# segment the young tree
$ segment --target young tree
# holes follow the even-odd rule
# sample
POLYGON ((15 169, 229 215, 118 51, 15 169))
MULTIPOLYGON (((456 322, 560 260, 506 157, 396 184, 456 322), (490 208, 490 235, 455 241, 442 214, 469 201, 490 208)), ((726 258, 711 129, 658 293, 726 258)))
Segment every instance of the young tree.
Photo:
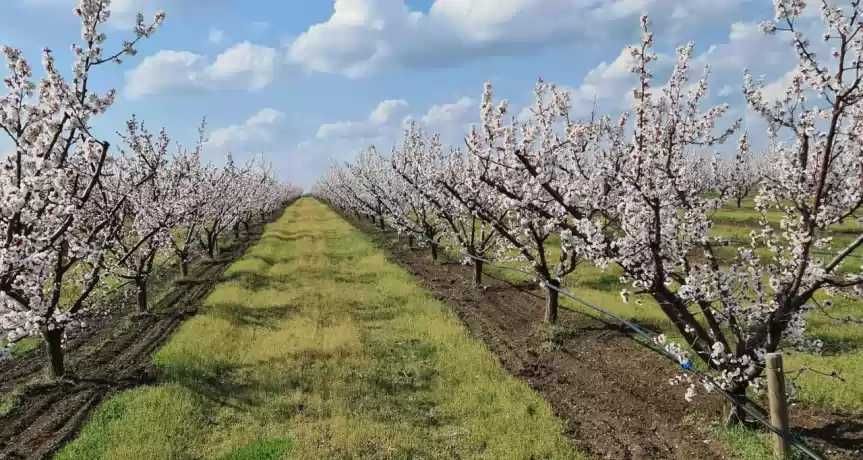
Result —
POLYGON ((248 171, 237 166, 233 160, 232 155, 227 155, 225 166, 219 167, 209 165, 204 168, 202 176, 203 195, 207 198, 204 202, 204 219, 201 225, 201 244, 205 249, 209 258, 213 259, 219 256, 220 250, 219 239, 226 230, 232 227, 237 220, 241 210, 239 199, 242 188, 242 178, 248 171))
POLYGON ((444 159, 442 146, 437 136, 426 137, 418 125, 413 122, 405 132, 402 143, 394 149, 390 162, 395 173, 394 182, 407 193, 403 194, 392 194, 396 202, 393 207, 398 212, 394 220, 399 231, 417 235, 421 244, 427 244, 430 248, 433 260, 437 260, 440 241, 445 225, 442 221, 450 220, 441 217, 441 211, 446 209, 437 195, 433 178, 436 172, 440 170, 444 159))
POLYGON ((752 195, 757 189, 764 173, 763 158, 756 158, 750 147, 748 134, 744 134, 740 139, 737 150, 733 159, 717 159, 713 174, 717 182, 716 186, 719 193, 724 196, 729 196, 735 200, 737 208, 741 208, 743 199, 752 195))
POLYGON ((121 50, 113 54, 105 54, 106 35, 100 30, 110 15, 110 0, 80 0, 74 12, 81 18, 83 44, 73 45, 74 58, 73 75, 69 81, 56 69, 53 54, 49 49, 43 52, 44 76, 38 85, 33 82, 31 69, 20 50, 3 46, 2 51, 8 63, 9 75, 4 82, 8 92, 0 98, 0 127, 14 143, 14 153, 3 159, 0 174, 0 272, 0 327, 6 334, 7 343, 13 343, 24 337, 40 334, 45 338, 50 374, 56 378, 64 376, 62 341, 65 329, 85 307, 85 301, 98 282, 114 216, 101 214, 92 205, 92 200, 100 184, 109 149, 108 143, 97 138, 91 127, 91 119, 105 112, 114 101, 114 89, 99 95, 92 90, 91 74, 95 68, 110 62, 119 62, 123 56, 134 55, 136 44, 153 33, 165 17, 160 12, 152 24, 145 24, 140 14, 133 39, 123 43, 121 50))
MULTIPOLYGON (((601 267, 613 262, 620 267, 637 292, 650 294, 699 357, 731 379, 735 371, 713 359, 714 351, 721 346, 727 347, 726 329, 743 334, 737 317, 722 312, 723 302, 713 296, 736 292, 728 276, 708 289, 702 282, 712 275, 727 273, 716 257, 709 233, 711 215, 727 200, 727 195, 716 195, 717 180, 707 175, 702 163, 704 148, 723 142, 736 128, 736 124, 714 135, 718 121, 726 110, 724 105, 701 111, 700 107, 707 93, 706 77, 690 85, 688 74, 693 45, 689 44, 678 49, 677 63, 667 83, 657 91, 651 88, 652 37, 646 17, 642 19, 643 35, 641 45, 630 48, 634 63, 632 70, 638 77, 632 112, 625 114, 615 124, 604 118, 598 124, 571 122, 568 116, 568 99, 564 93, 551 91, 564 120, 560 142, 568 147, 544 151, 544 156, 524 163, 541 166, 524 168, 541 181, 543 194, 565 210, 567 217, 559 220, 563 237, 571 251, 585 255, 601 267), (695 307, 703 322, 690 310, 695 307)), ((667 348, 685 362, 689 358, 678 348, 669 344, 667 348)), ((748 366, 753 362, 740 359, 738 364, 748 366)), ((730 274, 747 272, 734 269, 730 274)))
MULTIPOLYGON (((429 180, 430 187, 424 188, 429 195, 429 201, 437 208, 439 217, 446 223, 445 238, 459 247, 465 256, 465 263, 473 264, 473 282, 475 287, 481 287, 484 261, 492 258, 501 248, 499 236, 493 226, 478 216, 476 212, 477 201, 482 199, 482 184, 477 173, 478 162, 474 156, 466 155, 462 150, 450 150, 434 168, 429 168, 432 174, 429 180)), ((498 210, 498 214, 490 220, 501 220, 509 210, 498 210)))
POLYGON ((545 322, 557 322, 559 291, 563 278, 575 269, 580 259, 578 252, 561 248, 558 260, 552 260, 549 245, 559 228, 563 214, 558 204, 543 192, 543 183, 550 178, 531 170, 519 157, 535 158, 538 162, 553 155, 556 150, 567 146, 554 131, 555 124, 560 121, 561 109, 554 104, 558 101, 545 99, 547 86, 542 81, 537 87, 535 102, 527 121, 513 120, 509 125, 504 122, 507 111, 506 101, 494 106, 491 84, 486 84, 481 107, 482 128, 473 128, 466 140, 467 148, 479 161, 474 171, 478 174, 478 197, 472 203, 474 213, 494 228, 505 244, 517 252, 519 257, 530 265, 546 292, 545 322))
POLYGON ((356 213, 357 217, 365 217, 383 229, 385 222, 384 209, 381 203, 362 186, 357 177, 351 172, 350 165, 340 166, 334 164, 316 186, 316 195, 320 196, 336 208, 356 213))
POLYGON ((184 207, 181 219, 169 236, 169 243, 176 257, 181 278, 188 276, 189 264, 192 260, 195 239, 206 215, 206 203, 208 198, 205 192, 204 174, 205 170, 201 163, 201 156, 205 139, 205 122, 202 122, 199 132, 199 138, 194 148, 190 149, 180 147, 173 161, 174 168, 181 180, 178 186, 179 194, 184 200, 184 207))
POLYGON ((120 228, 111 249, 114 256, 111 260, 115 275, 135 285, 138 309, 142 313, 148 311, 148 288, 157 255, 170 244, 171 232, 183 222, 195 203, 195 198, 184 193, 188 181, 186 165, 171 158, 169 151, 171 141, 164 129, 156 136, 146 130, 143 124, 133 118, 127 124, 127 130, 123 137, 125 148, 108 169, 110 189, 104 196, 119 196, 125 203, 120 207, 119 220, 120 228))
POLYGON ((408 192, 403 181, 397 179, 388 159, 382 156, 373 146, 360 153, 355 162, 347 164, 347 172, 354 180, 346 182, 356 188, 355 196, 359 199, 368 202, 379 220, 379 226, 383 229, 387 224, 402 232, 410 225, 405 216, 409 211, 407 205, 402 200, 408 192))

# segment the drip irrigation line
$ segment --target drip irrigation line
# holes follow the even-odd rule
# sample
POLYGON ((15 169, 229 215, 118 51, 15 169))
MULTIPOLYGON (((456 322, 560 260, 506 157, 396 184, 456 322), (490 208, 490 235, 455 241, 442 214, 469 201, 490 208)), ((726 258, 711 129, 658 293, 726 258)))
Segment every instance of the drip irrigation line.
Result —
MULTIPOLYGON (((807 446, 804 440, 794 433, 782 431, 764 417, 765 410, 745 396, 741 398, 732 394, 726 390, 710 375, 696 368, 690 359, 683 361, 666 350, 656 345, 659 334, 649 331, 637 324, 612 312, 584 300, 564 289, 542 282, 541 287, 555 291, 559 294, 614 320, 618 326, 623 326, 631 330, 645 341, 635 341, 680 366, 685 372, 695 375, 711 385, 720 394, 733 405, 740 408, 756 421, 775 434, 783 437, 792 447, 813 460, 825 460, 822 456, 807 446)), ((493 267, 536 277, 536 274, 527 270, 501 265, 492 260, 464 253, 466 257, 493 267)), ((581 312, 577 312, 607 324, 603 319, 581 312)), ((419 240, 424 240, 430 244, 437 244, 419 235, 419 240)))
MULTIPOLYGON (((823 460, 822 456, 810 449, 800 437, 792 433, 784 433, 763 417, 765 411, 759 406, 747 398, 743 401, 738 397, 728 392, 710 375, 696 368, 689 359, 682 362, 675 356, 660 347, 656 346, 658 334, 647 330, 635 323, 614 313, 584 300, 564 289, 542 282, 542 287, 551 290, 616 321, 618 326, 625 326, 644 339, 647 343, 641 343, 649 349, 676 363, 685 371, 699 377, 711 385, 731 403, 740 408, 758 422, 774 433, 784 437, 795 448, 804 454, 815 460, 823 460)), ((526 270, 500 265, 491 260, 466 254, 468 258, 476 260, 497 268, 513 271, 532 276, 536 275, 526 270)), ((607 322, 592 315, 586 315, 607 323, 607 322)))

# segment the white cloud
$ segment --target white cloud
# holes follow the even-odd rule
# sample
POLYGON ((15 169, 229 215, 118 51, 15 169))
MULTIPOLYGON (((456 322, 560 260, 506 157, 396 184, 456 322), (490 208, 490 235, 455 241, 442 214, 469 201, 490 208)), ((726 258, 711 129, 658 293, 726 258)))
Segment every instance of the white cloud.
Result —
POLYGON ((371 112, 366 120, 354 121, 340 121, 321 125, 317 132, 316 137, 322 140, 345 139, 372 139, 383 136, 399 126, 401 121, 407 113, 408 103, 401 99, 393 99, 380 102, 371 112))
POLYGON ((270 84, 274 79, 277 62, 277 51, 273 48, 256 45, 249 42, 242 42, 228 49, 218 56, 214 62, 205 70, 208 79, 214 82, 240 83, 241 86, 246 86, 252 90, 262 89, 270 84))
POLYGON ((322 140, 345 139, 356 139, 375 138, 380 132, 379 126, 363 121, 357 122, 342 121, 338 122, 324 124, 320 126, 315 137, 322 140))
POLYGON ((144 58, 139 65, 126 73, 126 81, 125 94, 132 98, 155 94, 171 89, 194 88, 201 87, 200 74, 205 65, 206 58, 197 54, 185 51, 162 50, 154 55, 144 58))
POLYGON ((369 117, 369 121, 378 125, 384 125, 406 114, 409 105, 405 100, 401 99, 395 100, 386 100, 381 102, 371 113, 369 117))
POLYGON ((242 123, 214 130, 210 135, 206 146, 213 148, 217 152, 227 152, 231 151, 242 154, 247 153, 257 148, 261 148, 270 144, 275 140, 280 126, 286 118, 284 113, 272 108, 264 108, 250 117, 242 123))
POLYGON ((274 79, 280 61, 276 49, 243 42, 229 48, 220 54, 211 62, 204 56, 186 51, 163 50, 143 59, 139 65, 126 73, 126 95, 133 98, 162 93, 173 90, 203 89, 225 89, 229 88, 246 89, 251 91, 263 89, 271 84, 274 79))
POLYGON ((468 113, 475 108, 475 103, 470 97, 463 97, 454 103, 435 105, 428 110, 427 114, 422 117, 422 122, 431 127, 438 127, 461 122, 465 120, 468 113))
POLYGON ((440 134, 445 143, 460 144, 468 125, 479 118, 477 103, 472 98, 462 97, 453 102, 433 105, 424 112, 410 114, 408 101, 400 99, 384 100, 376 105, 365 119, 344 121, 324 124, 319 127, 315 137, 298 143, 295 148, 286 155, 289 176, 306 185, 311 185, 318 176, 333 162, 347 161, 369 145, 375 145, 381 152, 387 152, 401 140, 406 122, 415 121, 425 128, 440 134))
POLYGON ((629 38, 637 26, 637 16, 643 12, 653 13, 660 31, 674 23, 678 28, 698 26, 714 15, 731 11, 750 0, 692 0, 684 6, 675 0, 612 0, 603 2, 578 0, 435 0, 428 12, 410 10, 402 0, 336 0, 332 16, 327 21, 313 25, 295 39, 289 50, 290 58, 311 71, 343 74, 352 78, 363 77, 387 67, 426 67, 452 64, 479 55, 495 55, 534 52, 539 48, 573 43, 578 40, 595 41, 620 34, 629 38))
POLYGON ((762 94, 767 101, 776 101, 785 96, 786 88, 790 87, 791 84, 795 75, 799 73, 799 68, 795 67, 784 74, 780 77, 772 81, 766 83, 762 89, 762 94))
POLYGON ((225 39, 226 34, 223 30, 216 28, 210 28, 208 35, 208 42, 215 44, 221 44, 225 39))
POLYGON ((575 116, 587 116, 593 111, 595 104, 600 111, 614 111, 626 109, 631 101, 631 89, 637 80, 630 70, 633 60, 632 55, 626 50, 622 50, 618 56, 610 63, 603 61, 587 73, 582 82, 578 87, 571 89, 571 100, 575 116))
POLYGON ((729 73, 733 74, 733 79, 741 80, 743 68, 748 68, 755 74, 776 72, 780 74, 786 71, 789 66, 793 66, 793 50, 781 36, 764 34, 756 22, 737 22, 730 25, 727 42, 711 46, 702 54, 698 56, 695 62, 699 68, 709 63, 713 73, 725 77, 729 73))
MULTIPOLYGON (((743 69, 749 69, 755 76, 763 76, 768 81, 773 83, 766 88, 766 95, 771 96, 783 82, 782 76, 794 66, 793 51, 786 41, 776 36, 766 36, 755 22, 733 22, 727 30, 727 40, 723 43, 714 44, 693 58, 690 65, 692 78, 701 77, 705 66, 709 64, 710 73, 708 81, 712 90, 713 102, 730 102, 733 113, 745 113, 745 102, 742 97, 743 69)), ((632 91, 637 81, 636 76, 630 72, 633 57, 624 48, 612 62, 601 62, 587 73, 580 84, 570 89, 574 114, 581 117, 589 116, 595 103, 600 113, 612 113, 628 109, 631 105, 633 97, 632 91)), ((676 58, 669 55, 659 53, 657 61, 652 64, 653 82, 654 88, 664 84, 676 58)))
POLYGON ((317 129, 316 138, 320 141, 351 140, 366 143, 377 142, 391 146, 400 136, 408 122, 417 122, 430 131, 441 135, 445 142, 460 143, 468 126, 478 120, 478 108, 476 102, 468 97, 461 97, 456 102, 432 105, 424 114, 409 114, 409 103, 401 99, 384 100, 377 105, 364 120, 341 121, 323 124, 317 129))
POLYGON ((478 106, 474 100, 468 97, 463 97, 453 103, 434 105, 419 120, 423 126, 432 132, 440 134, 442 139, 445 143, 456 144, 461 144, 468 129, 471 124, 478 122, 479 116, 478 106))

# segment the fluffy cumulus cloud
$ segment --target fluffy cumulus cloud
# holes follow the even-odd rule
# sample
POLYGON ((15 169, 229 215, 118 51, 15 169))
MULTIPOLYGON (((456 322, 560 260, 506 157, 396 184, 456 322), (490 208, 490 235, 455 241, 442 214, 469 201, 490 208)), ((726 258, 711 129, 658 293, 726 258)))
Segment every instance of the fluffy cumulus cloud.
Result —
POLYGON ((461 143, 470 125, 478 122, 479 116, 479 110, 478 105, 474 99, 467 97, 462 97, 455 102, 443 104, 434 105, 418 120, 426 129, 439 134, 444 142, 456 145, 461 143))
POLYGON ((237 163, 245 163, 253 158, 262 159, 272 164, 276 173, 283 177, 295 180, 299 177, 291 162, 287 152, 290 144, 286 142, 290 128, 289 115, 276 109, 267 107, 259 110, 243 121, 230 125, 217 128, 210 132, 204 149, 204 159, 220 165, 229 153, 237 163))
POLYGON ((318 129, 315 137, 319 141, 353 141, 358 144, 376 143, 388 146, 394 145, 408 123, 414 122, 418 123, 431 132, 439 133, 445 141, 459 144, 470 124, 478 120, 478 106, 472 98, 462 97, 454 102, 432 105, 425 113, 410 113, 410 107, 407 101, 400 99, 383 100, 371 111, 366 119, 344 121, 322 124, 318 129))
POLYGON ((660 29, 695 27, 714 15, 732 11, 751 0, 727 0, 723 1, 693 0, 686 2, 669 0, 436 0, 428 11, 413 11, 401 0, 335 0, 332 16, 326 21, 313 25, 294 40, 289 49, 290 58, 310 71, 338 73, 355 78, 363 77, 387 67, 418 67, 454 64, 479 55, 495 55, 534 52, 537 48, 587 39, 605 39, 623 32, 627 37, 637 24, 636 17, 644 12, 653 13, 660 29))
POLYGON ((747 68, 755 75, 766 75, 772 78, 787 71, 789 66, 793 66, 795 53, 786 41, 777 36, 764 34, 757 22, 736 22, 731 25, 726 42, 709 46, 696 60, 697 67, 702 67, 709 64, 715 79, 722 80, 736 79, 739 87, 743 69, 747 68))
MULTIPOLYGON (((588 116, 595 108, 600 111, 616 111, 626 109, 632 100, 632 89, 637 79, 632 73, 633 58, 629 50, 624 49, 612 62, 603 61, 588 72, 579 86, 570 89, 574 113, 579 116, 588 116)), ((667 66, 668 59, 661 55, 656 65, 663 69, 667 66)))
POLYGON ((206 89, 236 89, 259 90, 265 88, 273 82, 280 62, 276 49, 247 42, 242 42, 227 49, 211 61, 205 56, 186 51, 163 50, 145 58, 134 68, 127 72, 125 92, 131 99, 173 90, 206 89))
POLYGON ((257 45, 247 42, 242 42, 228 49, 219 55, 211 65, 206 68, 204 72, 207 79, 216 83, 239 84, 253 90, 261 89, 269 85, 274 79, 277 62, 277 51, 273 48, 257 45))
POLYGON ((321 125, 317 131, 316 138, 320 140, 353 139, 360 140, 375 139, 386 135, 399 126, 403 117, 407 115, 409 105, 405 100, 399 99, 381 101, 371 112, 367 119, 355 121, 340 121, 321 125))
POLYGON ((341 121, 323 124, 318 128, 315 137, 298 143, 285 156, 288 171, 291 177, 308 186, 332 163, 349 160, 363 149, 373 145, 381 151, 386 152, 399 142, 407 123, 415 122, 431 131, 441 134, 443 141, 452 144, 460 144, 469 125, 476 122, 479 116, 479 110, 476 101, 470 98, 463 97, 451 102, 432 105, 423 111, 413 111, 408 102, 402 99, 383 100, 375 106, 364 119, 341 121))
POLYGON ((278 131, 285 118, 285 113, 272 108, 264 108, 250 117, 242 123, 214 130, 209 136, 207 146, 221 152, 235 150, 241 152, 255 149, 271 143, 276 139, 278 131))
MULTIPOLYGON (((747 118, 753 116, 747 112, 742 94, 743 70, 748 69, 755 77, 766 81, 765 96, 775 98, 783 91, 795 66, 795 55, 787 40, 779 36, 768 35, 762 32, 757 22, 741 22, 732 22, 726 30, 726 40, 709 45, 696 43, 695 54, 690 67, 692 79, 701 77, 706 68, 709 72, 710 103, 730 103, 730 116, 747 118)), ((588 116, 595 107, 602 113, 614 113, 631 108, 634 87, 637 81, 631 70, 633 58, 627 49, 622 49, 614 60, 601 62, 586 73, 580 83, 569 88, 575 115, 582 117, 588 116)), ((653 63, 654 86, 658 87, 664 84, 677 58, 670 54, 659 53, 657 62, 653 63)), ((813 25, 804 20, 803 27, 809 28, 813 25)))

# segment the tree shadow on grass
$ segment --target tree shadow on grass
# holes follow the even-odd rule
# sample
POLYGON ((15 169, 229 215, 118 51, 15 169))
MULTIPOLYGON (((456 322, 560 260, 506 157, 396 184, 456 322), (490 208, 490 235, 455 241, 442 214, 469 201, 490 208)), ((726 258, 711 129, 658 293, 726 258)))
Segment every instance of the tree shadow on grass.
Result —
POLYGON ((233 304, 220 304, 212 307, 209 313, 214 316, 229 321, 234 327, 258 327, 270 330, 275 330, 279 328, 279 323, 286 319, 292 314, 298 312, 298 307, 291 305, 280 305, 268 307, 249 307, 233 304))
POLYGON ((245 288, 253 290, 260 289, 265 289, 272 286, 273 278, 267 274, 248 271, 236 271, 225 274, 220 281, 232 281, 240 283, 245 288))
POLYGON ((802 429, 798 431, 806 438, 820 441, 829 445, 852 451, 863 451, 863 421, 859 420, 843 419, 838 419, 814 428, 802 429))
POLYGON ((356 284, 367 285, 376 283, 379 279, 379 275, 376 273, 337 273, 331 276, 333 281, 350 284, 356 284))
POLYGON ((283 261, 275 257, 269 256, 271 255, 252 253, 251 252, 244 255, 242 259, 256 259, 261 261, 270 266, 274 265, 283 261))
POLYGON ((189 390, 211 403, 221 406, 229 407, 238 411, 247 412, 259 404, 250 395, 251 389, 254 385, 246 380, 237 379, 237 373, 243 366, 222 362, 224 363, 209 363, 208 367, 181 364, 163 367, 162 370, 169 376, 168 381, 175 383, 189 390))
POLYGON ((433 386, 439 375, 434 359, 437 351, 433 345, 413 338, 402 342, 371 343, 371 349, 376 363, 365 372, 357 390, 358 396, 354 402, 372 416, 383 421, 390 420, 394 413, 414 426, 423 427, 439 426, 448 423, 436 408, 436 400, 433 394, 433 386))
POLYGON ((815 334, 823 343, 822 354, 826 356, 836 356, 854 352, 860 349, 863 345, 858 338, 850 337, 838 337, 821 334, 815 334))

